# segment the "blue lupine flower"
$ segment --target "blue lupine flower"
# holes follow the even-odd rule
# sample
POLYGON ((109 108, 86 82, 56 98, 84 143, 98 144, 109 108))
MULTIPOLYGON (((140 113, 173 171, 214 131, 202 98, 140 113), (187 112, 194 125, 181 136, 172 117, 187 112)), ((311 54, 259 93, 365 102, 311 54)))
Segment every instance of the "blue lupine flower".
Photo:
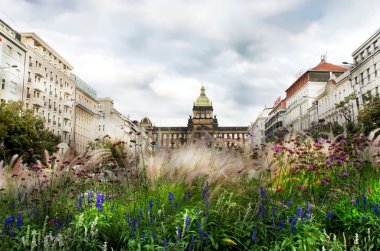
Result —
POLYGON ((151 210, 153 207, 153 200, 151 198, 149 201, 149 206, 151 210))
POLYGON ((306 218, 309 219, 310 219, 311 215, 311 206, 309 200, 307 203, 307 207, 306 218))
POLYGON ((297 213, 300 218, 303 218, 303 214, 302 209, 299 205, 297 208, 297 213))
POLYGON ((172 203, 174 199, 175 201, 174 194, 170 192, 169 192, 168 193, 169 196, 168 201, 170 206, 172 206, 172 203))
POLYGON ((367 203, 367 199, 365 195, 364 194, 363 199, 364 210, 366 210, 367 203))
POLYGON ((334 213, 330 210, 327 215, 327 218, 332 218, 334 214, 332 214, 334 213))
POLYGON ((290 200, 287 205, 289 207, 293 206, 292 205, 292 200, 290 200))
POLYGON ((363 217, 361 218, 364 223, 366 221, 366 217, 365 216, 361 216, 363 217))
POLYGON ((280 222, 278 228, 278 233, 281 233, 285 224, 285 221, 284 220, 280 220, 280 222))
POLYGON ((98 210, 100 213, 103 209, 104 198, 104 194, 102 194, 99 192, 97 192, 96 204, 95 205, 98 209, 98 210))
POLYGON ((145 235, 144 231, 141 235, 141 237, 144 241, 145 239, 145 235))
POLYGON ((183 231, 187 231, 189 229, 190 225, 190 218, 188 214, 186 214, 185 221, 185 230, 183 231))
POLYGON ((256 243, 257 235, 257 230, 258 226, 256 225, 253 230, 252 235, 252 239, 253 243, 257 244, 256 243))
POLYGON ((378 215, 379 217, 379 205, 376 203, 374 206, 374 211, 377 217, 378 215))
POLYGON ((17 228, 20 234, 21 231, 21 229, 23 222, 23 217, 22 219, 23 214, 21 210, 17 216, 17 222, 16 226, 17 224, 17 228))
POLYGON ((181 234, 181 230, 180 225, 177 225, 177 233, 176 240, 177 242, 180 238, 181 234))
POLYGON ((277 209, 275 205, 272 205, 272 217, 274 220, 276 212, 277 209))
POLYGON ((266 193, 265 189, 262 187, 260 187, 260 197, 263 198, 265 197, 266 193))
POLYGON ((164 238, 164 251, 167 251, 168 249, 168 243, 166 238, 164 238))
POLYGON ((88 193, 87 198, 87 202, 89 206, 92 202, 93 194, 92 190, 89 190, 88 193))
POLYGON ((5 232, 8 230, 11 232, 11 230, 14 228, 12 227, 15 219, 16 218, 12 215, 13 216, 6 217, 4 220, 4 224, 2 230, 2 236, 4 237, 5 232))
POLYGON ((204 240, 204 236, 205 234, 202 229, 200 229, 198 230, 199 236, 199 238, 201 242, 204 240))
POLYGON ((296 231, 295 227, 297 222, 297 217, 296 216, 293 218, 291 218, 291 223, 290 221, 291 225, 291 232, 293 233, 297 232, 296 231))
POLYGON ((77 205, 76 204, 78 211, 81 211, 82 207, 83 200, 82 195, 82 194, 81 192, 78 196, 77 205))
POLYGON ((192 234, 190 244, 188 250, 189 251, 193 250, 192 249, 193 244, 194 245, 195 238, 194 234, 192 234))

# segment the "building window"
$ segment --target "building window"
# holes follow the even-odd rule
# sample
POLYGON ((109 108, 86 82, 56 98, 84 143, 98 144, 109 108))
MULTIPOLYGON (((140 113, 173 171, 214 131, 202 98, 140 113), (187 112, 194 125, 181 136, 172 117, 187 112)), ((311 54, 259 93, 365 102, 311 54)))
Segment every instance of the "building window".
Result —
POLYGON ((367 72, 368 84, 370 81, 370 70, 368 67, 367 72))
POLYGON ((363 74, 364 76, 363 71, 360 76, 361 80, 361 84, 363 85, 364 83, 364 79, 363 74))
POLYGON ((12 81, 11 83, 11 87, 10 91, 14 93, 16 93, 17 89, 17 83, 16 83, 12 81))
POLYGON ((5 89, 5 79, 2 79, 2 83, 1 88, 4 89, 5 89))
POLYGON ((374 74, 376 79, 377 75, 377 70, 376 66, 378 65, 374 64, 374 74))
POLYGON ((8 45, 7 44, 6 50, 6 54, 10 56, 12 55, 12 47, 8 45))

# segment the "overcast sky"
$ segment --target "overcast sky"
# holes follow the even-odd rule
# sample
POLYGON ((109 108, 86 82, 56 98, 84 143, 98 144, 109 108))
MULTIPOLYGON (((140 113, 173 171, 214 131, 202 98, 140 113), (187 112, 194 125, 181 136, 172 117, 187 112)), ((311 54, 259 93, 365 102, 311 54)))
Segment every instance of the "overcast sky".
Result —
POLYGON ((265 106, 270 107, 278 95, 284 97, 284 91, 293 83, 295 74, 303 68, 308 69, 318 64, 322 54, 327 54, 327 62, 339 64, 343 61, 352 61, 351 53, 380 27, 379 1, 373 0, 217 0, 10 0, 0 0, 0 17, 19 32, 35 32, 41 37, 74 67, 74 72, 96 90, 98 97, 110 97, 114 100, 116 109, 134 119, 140 120, 144 116, 149 116, 157 126, 186 126, 188 117, 192 111, 193 101, 199 96, 201 84, 205 84, 207 96, 213 101, 214 112, 218 117, 220 125, 230 126, 234 125, 248 126, 265 106))

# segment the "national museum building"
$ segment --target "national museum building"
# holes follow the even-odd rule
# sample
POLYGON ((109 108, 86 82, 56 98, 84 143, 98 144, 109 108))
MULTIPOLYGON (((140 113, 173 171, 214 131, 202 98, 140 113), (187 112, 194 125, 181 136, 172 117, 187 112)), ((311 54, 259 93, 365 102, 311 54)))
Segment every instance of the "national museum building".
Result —
POLYGON ((157 147, 177 147, 183 143, 198 140, 204 140, 209 143, 211 138, 223 140, 226 146, 231 147, 245 142, 245 137, 248 127, 219 127, 217 118, 213 114, 213 108, 212 103, 206 95, 204 86, 202 86, 200 95, 193 104, 193 115, 189 117, 187 127, 159 127, 153 126, 152 122, 146 117, 141 120, 140 125, 146 129, 152 135, 157 147))

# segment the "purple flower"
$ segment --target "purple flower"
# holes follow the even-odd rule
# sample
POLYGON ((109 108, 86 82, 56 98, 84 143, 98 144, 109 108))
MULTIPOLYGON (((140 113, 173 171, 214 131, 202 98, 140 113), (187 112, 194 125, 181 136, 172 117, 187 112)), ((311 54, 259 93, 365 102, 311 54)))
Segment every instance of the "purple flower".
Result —
POLYGON ((104 192, 102 195, 100 192, 97 192, 96 204, 95 205, 98 209, 99 212, 103 211, 104 196, 104 192))
POLYGON ((263 198, 265 197, 266 193, 265 189, 262 187, 260 187, 260 197, 263 198))
POLYGON ((174 199, 174 194, 170 192, 168 192, 168 197, 169 195, 168 201, 170 206, 172 206, 172 203, 175 198, 174 199))
POLYGON ((309 219, 310 219, 311 215, 311 206, 309 200, 307 203, 307 207, 306 218, 309 219))
POLYGON ((187 231, 189 229, 190 225, 190 218, 188 214, 186 214, 185 221, 185 230, 183 231, 187 231))
POLYGON ((252 235, 252 240, 254 244, 256 244, 257 234, 257 230, 258 226, 256 225, 253 230, 252 235))
POLYGON ((194 234, 192 234, 190 244, 188 250, 189 251, 193 250, 192 249, 193 244, 194 245, 195 238, 194 234))
POLYGON ((151 210, 153 207, 153 200, 151 198, 149 201, 149 206, 151 210))
POLYGON ((330 210, 327 215, 328 216, 326 217, 331 219, 332 218, 334 214, 333 214, 332 210, 330 210))
POLYGON ((276 146, 271 149, 277 153, 282 152, 283 151, 283 147, 281 146, 276 146))
POLYGON ((302 189, 303 187, 304 186, 300 184, 298 185, 297 186, 298 189, 302 189))
POLYGON ((168 249, 168 243, 166 238, 164 238, 164 251, 167 251, 168 249))
POLYGON ((346 172, 341 175, 343 177, 348 177, 350 175, 346 172))
POLYGON ((181 235, 181 229, 179 223, 177 226, 177 232, 176 241, 178 241, 180 239, 181 235))
POLYGON ((87 198, 87 202, 89 206, 92 202, 93 194, 92 190, 89 190, 88 193, 87 198))
POLYGON ((21 232, 21 228, 23 224, 23 220, 22 215, 23 217, 23 212, 21 211, 20 210, 17 216, 17 223, 16 223, 18 231, 19 231, 19 233, 21 232))
POLYGON ((302 209, 299 205, 297 208, 297 215, 301 218, 303 218, 303 214, 302 209))
POLYGON ((350 202, 353 204, 356 203, 356 200, 352 199, 350 202))
POLYGON ((78 211, 81 211, 82 207, 83 200, 82 195, 82 194, 81 192, 78 196, 77 205, 76 204, 78 211))

